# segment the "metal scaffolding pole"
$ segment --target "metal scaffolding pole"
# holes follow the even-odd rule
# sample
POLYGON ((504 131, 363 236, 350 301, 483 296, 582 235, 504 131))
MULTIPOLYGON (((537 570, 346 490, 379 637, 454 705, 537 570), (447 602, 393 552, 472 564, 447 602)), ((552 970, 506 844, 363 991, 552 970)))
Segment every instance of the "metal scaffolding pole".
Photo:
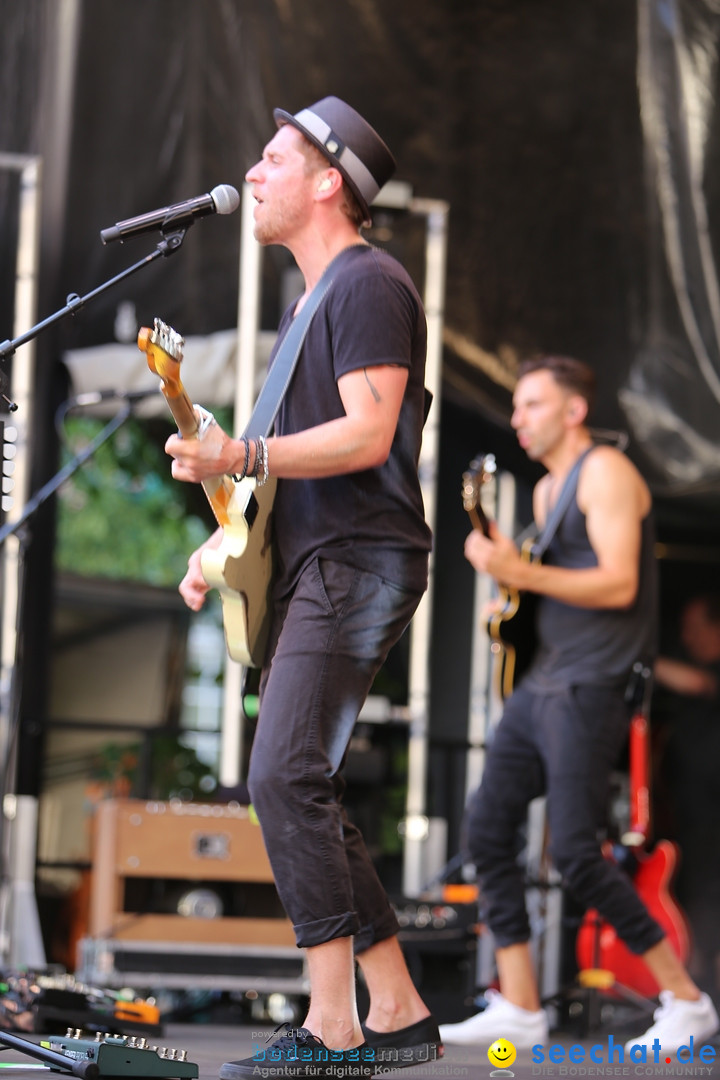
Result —
MULTIPOLYGON (((428 588, 414 617, 411 628, 408 702, 410 719, 408 755, 408 779, 404 844, 403 891, 407 897, 419 896, 425 883, 446 860, 444 823, 427 817, 427 777, 430 713, 430 667, 434 582, 434 558, 431 553, 428 588)), ((428 327, 426 385, 434 399, 423 433, 419 472, 427 522, 435 533, 440 433, 440 401, 442 382, 442 348, 446 275, 447 229, 449 204, 443 201, 412 198, 407 206, 411 213, 426 218, 424 302, 428 327)))
MULTIPOLYGON (((45 955, 34 892, 37 804, 35 798, 15 796, 18 709, 17 690, 18 631, 23 583, 23 535, 10 534, 0 552, 2 580, 0 631, 0 760, 3 764, 2 841, 3 866, 7 869, 0 884, 0 956, 11 966, 45 966, 45 955)), ((0 168, 20 172, 19 222, 16 270, 14 337, 19 337, 33 327, 37 305, 41 192, 41 158, 0 153, 0 168)), ((10 392, 18 411, 11 424, 16 433, 12 475, 12 499, 7 502, 6 524, 19 520, 30 494, 30 456, 35 346, 31 339, 13 356, 10 392)))

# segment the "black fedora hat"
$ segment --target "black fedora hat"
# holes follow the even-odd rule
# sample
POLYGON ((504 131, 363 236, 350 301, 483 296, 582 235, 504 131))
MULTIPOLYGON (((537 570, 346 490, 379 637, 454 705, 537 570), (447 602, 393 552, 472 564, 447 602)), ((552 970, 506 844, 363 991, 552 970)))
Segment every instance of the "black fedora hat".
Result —
POLYGON ((288 123, 297 128, 340 172, 357 199, 369 221, 370 215, 369 205, 397 168, 395 160, 385 143, 357 111, 337 97, 329 96, 293 115, 281 109, 274 109, 274 117, 278 126, 288 123))

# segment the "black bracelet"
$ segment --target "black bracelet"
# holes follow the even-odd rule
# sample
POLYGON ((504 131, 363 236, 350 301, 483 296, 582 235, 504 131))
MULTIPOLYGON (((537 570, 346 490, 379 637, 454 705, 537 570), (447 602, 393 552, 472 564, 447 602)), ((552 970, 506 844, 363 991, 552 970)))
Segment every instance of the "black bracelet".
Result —
POLYGON ((243 434, 240 441, 244 444, 244 461, 242 473, 240 474, 235 473, 230 475, 232 480, 236 483, 241 482, 247 475, 249 460, 250 447, 248 438, 243 434))

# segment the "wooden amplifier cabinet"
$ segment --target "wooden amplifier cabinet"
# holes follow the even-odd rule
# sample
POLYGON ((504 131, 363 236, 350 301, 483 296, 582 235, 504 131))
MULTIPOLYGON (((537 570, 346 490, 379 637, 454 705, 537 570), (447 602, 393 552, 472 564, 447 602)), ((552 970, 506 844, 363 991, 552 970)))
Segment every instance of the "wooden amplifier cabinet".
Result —
POLYGON ((287 946, 296 944, 292 926, 280 905, 259 825, 251 819, 247 808, 236 804, 209 804, 122 799, 100 802, 96 812, 89 927, 90 937, 130 940, 287 946), (178 914, 177 896, 204 886, 213 893, 231 898, 220 916, 210 917, 178 914), (234 893, 243 897, 239 904, 232 901, 234 893))

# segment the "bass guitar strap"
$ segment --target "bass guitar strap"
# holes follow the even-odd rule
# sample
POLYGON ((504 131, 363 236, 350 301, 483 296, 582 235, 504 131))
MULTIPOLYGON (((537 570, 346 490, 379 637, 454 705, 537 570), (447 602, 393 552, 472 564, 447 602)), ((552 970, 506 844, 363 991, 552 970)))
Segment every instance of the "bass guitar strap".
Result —
POLYGON ((278 350, 273 363, 269 370, 257 399, 250 418, 243 432, 243 436, 250 438, 269 435, 271 431, 283 398, 291 381, 309 325, 320 304, 331 286, 335 274, 334 260, 326 268, 301 310, 294 318, 278 350))
POLYGON ((544 529, 532 547, 532 554, 533 558, 540 560, 549 546, 565 514, 576 491, 580 469, 584 460, 595 446, 591 446, 582 453, 573 465, 565 480, 559 496, 547 518, 544 529))

